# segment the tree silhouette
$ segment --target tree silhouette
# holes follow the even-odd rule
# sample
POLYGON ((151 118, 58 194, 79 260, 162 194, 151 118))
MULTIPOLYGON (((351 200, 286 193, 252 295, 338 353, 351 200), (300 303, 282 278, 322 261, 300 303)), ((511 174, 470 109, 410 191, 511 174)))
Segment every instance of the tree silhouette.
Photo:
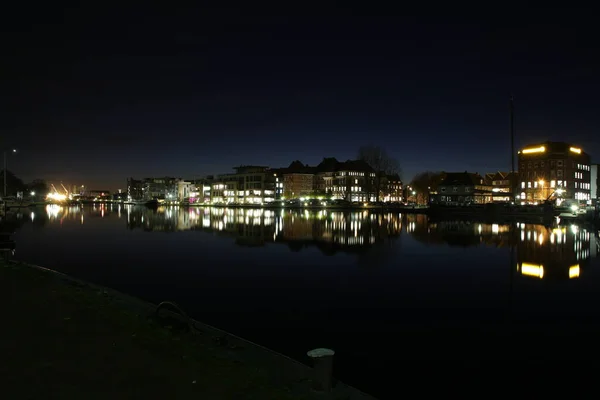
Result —
POLYGON ((385 149, 380 146, 370 145, 360 146, 358 153, 358 159, 364 161, 375 170, 376 176, 375 182, 376 200, 380 201, 380 195, 381 179, 383 175, 397 175, 401 178, 401 169, 398 161, 389 155, 385 149))
MULTIPOLYGON (((23 181, 19 178, 12 172, 8 169, 6 172, 6 180, 7 184, 6 187, 7 191, 6 192, 7 196, 16 196, 17 192, 22 192, 27 188, 23 181)), ((0 173, 0 193, 4 196, 4 169, 0 173)))

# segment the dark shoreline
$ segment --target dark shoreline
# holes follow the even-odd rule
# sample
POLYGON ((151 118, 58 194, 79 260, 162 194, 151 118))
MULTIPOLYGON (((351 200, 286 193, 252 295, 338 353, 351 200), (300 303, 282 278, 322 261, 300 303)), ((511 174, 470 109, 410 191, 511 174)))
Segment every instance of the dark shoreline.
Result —
MULTIPOLYGON (((255 393, 280 398, 300 398, 304 399, 323 398, 323 394, 312 391, 311 381, 313 369, 293 359, 209 325, 194 321, 194 332, 179 332, 175 329, 178 322, 185 322, 175 314, 169 315, 171 321, 166 331, 156 325, 153 329, 147 326, 150 317, 155 315, 156 305, 113 290, 83 281, 53 270, 21 262, 0 262, 0 272, 10 278, 15 291, 17 286, 28 292, 39 292, 38 286, 42 285, 44 290, 36 296, 35 302, 39 304, 40 297, 51 304, 54 298, 44 299, 44 292, 59 293, 64 304, 78 308, 81 301, 91 307, 86 309, 87 318, 75 318, 76 312, 63 310, 59 307, 50 315, 29 315, 43 331, 46 320, 54 314, 68 313, 70 317, 64 317, 65 328, 72 332, 74 323, 84 332, 92 330, 82 320, 107 317, 110 326, 112 319, 117 318, 126 325, 141 325, 152 334, 156 334, 162 346, 167 345, 169 340, 177 340, 176 346, 192 347, 185 351, 188 356, 194 357, 192 353, 196 351, 214 353, 219 359, 219 369, 222 362, 231 363, 238 369, 248 368, 261 371, 261 379, 265 379, 273 385, 255 389, 255 393), (97 317, 92 317, 97 312, 102 313, 97 317)), ((335 398, 366 400, 374 398, 338 381, 331 393, 335 398)), ((213 386, 236 384, 235 380, 245 375, 234 374, 230 376, 223 376, 224 382, 215 382, 213 386)), ((150 351, 150 357, 156 357, 158 362, 163 361, 164 353, 150 351)), ((130 345, 126 345, 122 350, 128 353, 130 345)), ((15 347, 18 353, 22 346, 17 343, 15 347)), ((37 353, 31 357, 45 357, 37 353)), ((72 364, 72 360, 67 359, 65 363, 72 364)), ((18 368, 11 374, 19 374, 18 368)), ((141 341, 142 331, 137 335, 141 341)), ((17 310, 21 315, 26 310, 17 310)), ((20 330, 17 323, 14 330, 20 330)), ((6 318, 10 321, 10 312, 6 318)), ((67 347, 67 356, 71 352, 67 347)), ((144 371, 135 372, 142 375, 144 371)), ((136 346, 132 340, 132 348, 136 346)), ((59 386, 61 382, 53 382, 59 386)), ((172 373, 167 370, 164 374, 172 373)))

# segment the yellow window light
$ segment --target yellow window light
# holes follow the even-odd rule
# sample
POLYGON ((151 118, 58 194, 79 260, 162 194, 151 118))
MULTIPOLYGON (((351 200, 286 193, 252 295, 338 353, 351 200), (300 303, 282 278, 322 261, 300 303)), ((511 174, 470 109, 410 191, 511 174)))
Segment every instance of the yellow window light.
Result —
POLYGON ((569 268, 569 277, 570 279, 574 278, 578 278, 580 275, 580 268, 579 264, 575 265, 574 265, 569 268))
POLYGON ((580 148, 570 147, 570 151, 578 154, 581 154, 581 150, 580 148))
POLYGON ((545 152, 546 149, 545 146, 541 146, 536 148, 523 149, 522 152, 523 154, 540 153, 545 152))

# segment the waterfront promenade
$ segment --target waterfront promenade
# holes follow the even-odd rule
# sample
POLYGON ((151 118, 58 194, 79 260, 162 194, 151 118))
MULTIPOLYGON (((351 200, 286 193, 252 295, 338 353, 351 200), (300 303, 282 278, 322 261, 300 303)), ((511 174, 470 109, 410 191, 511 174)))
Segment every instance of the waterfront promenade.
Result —
POLYGON ((142 311, 143 302, 108 290, 88 285, 61 275, 21 264, 1 262, 0 267, 0 291, 6 300, 2 302, 3 327, 0 340, 3 357, 0 382, 7 398, 59 398, 63 399, 102 398, 128 399, 136 398, 269 399, 373 399, 347 386, 338 384, 328 396, 311 390, 311 369, 290 359, 200 324, 190 333, 175 323, 165 327, 156 319, 151 319, 142 311))

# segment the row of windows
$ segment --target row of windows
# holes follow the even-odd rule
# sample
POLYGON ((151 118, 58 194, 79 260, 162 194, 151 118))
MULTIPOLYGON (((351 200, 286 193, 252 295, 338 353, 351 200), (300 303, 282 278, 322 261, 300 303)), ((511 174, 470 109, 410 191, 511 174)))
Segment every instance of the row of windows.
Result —
MULTIPOLYGON (((523 163, 521 163, 521 167, 524 168, 526 167, 531 168, 536 168, 540 167, 544 168, 545 166, 545 162, 543 161, 538 162, 528 162, 527 164, 523 163)), ((551 160, 549 161, 550 167, 558 166, 556 167, 562 167, 563 165, 563 160, 551 160)))
POLYGON ((580 169, 587 171, 590 171, 591 170, 589 165, 581 164, 577 164, 577 168, 580 169))
POLYGON ((583 173, 579 172, 574 172, 574 175, 575 179, 583 179, 583 173))
MULTIPOLYGON (((529 168, 536 168, 540 167, 543 168, 547 165, 545 161, 540 161, 538 162, 532 162, 525 163, 523 162, 519 164, 522 169, 529 168)), ((560 167, 567 166, 567 162, 563 160, 551 160, 546 162, 548 162, 551 168, 555 167, 560 167)), ((591 166, 584 164, 577 164, 577 169, 587 171, 591 171, 591 166)), ((572 162, 572 167, 575 168, 575 161, 572 162)))
POLYGON ((587 193, 577 192, 575 194, 575 199, 578 200, 590 200, 590 194, 587 193))
MULTIPOLYGON (((365 176, 365 173, 363 172, 357 172, 353 171, 347 172, 343 171, 338 174, 341 176, 346 176, 346 174, 349 176, 365 176)), ((370 176, 373 177, 375 176, 375 173, 369 173, 370 176)))
POLYGON ((589 190, 591 186, 589 183, 581 183, 575 182, 575 188, 578 189, 584 189, 589 190))
MULTIPOLYGON (((532 181, 526 182, 522 181, 524 182, 521 182, 521 188, 524 189, 527 185, 527 188, 538 188, 538 184, 540 188, 547 187, 541 180, 542 184, 537 181, 531 182, 532 181)), ((550 183, 550 188, 561 187, 567 187, 567 181, 557 180, 559 181, 551 180, 550 183)))
MULTIPOLYGON (((554 169, 550 171, 550 176, 553 177, 563 177, 563 169, 555 170, 554 169)), ((532 179, 534 178, 539 174, 534 171, 529 171, 526 173, 524 173, 524 177, 525 175, 528 179, 532 179)))
MULTIPOLYGON (((330 188, 325 189, 327 190, 331 190, 335 192, 338 191, 342 192, 346 191, 346 187, 344 186, 334 186, 330 188)), ((352 192, 358 192, 362 191, 362 187, 358 186, 352 186, 351 189, 352 192)))

